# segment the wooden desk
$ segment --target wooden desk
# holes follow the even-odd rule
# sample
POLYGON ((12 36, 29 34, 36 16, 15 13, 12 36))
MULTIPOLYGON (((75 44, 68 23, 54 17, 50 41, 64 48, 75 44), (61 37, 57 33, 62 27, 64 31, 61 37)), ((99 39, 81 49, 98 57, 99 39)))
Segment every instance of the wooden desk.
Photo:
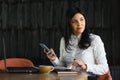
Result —
POLYGON ((86 75, 79 73, 81 74, 73 75, 68 75, 70 74, 66 75, 59 75, 53 72, 52 72, 48 74, 33 73, 0 73, 0 80, 88 80, 87 77, 88 76, 84 76, 86 75))

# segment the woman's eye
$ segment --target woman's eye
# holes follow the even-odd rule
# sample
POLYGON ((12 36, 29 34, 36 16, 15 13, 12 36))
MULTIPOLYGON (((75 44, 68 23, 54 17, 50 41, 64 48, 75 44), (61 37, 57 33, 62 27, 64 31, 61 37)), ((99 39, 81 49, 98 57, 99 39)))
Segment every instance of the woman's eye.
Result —
POLYGON ((83 21, 83 19, 80 19, 80 21, 83 21))
POLYGON ((83 21, 85 19, 81 18, 80 17, 80 21, 83 21))
POLYGON ((70 23, 77 23, 77 21, 73 21, 70 23))

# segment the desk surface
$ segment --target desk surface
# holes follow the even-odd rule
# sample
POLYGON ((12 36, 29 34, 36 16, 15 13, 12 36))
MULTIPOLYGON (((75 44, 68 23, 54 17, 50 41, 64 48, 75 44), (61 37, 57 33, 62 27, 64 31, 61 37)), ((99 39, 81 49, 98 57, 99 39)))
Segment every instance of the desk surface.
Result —
POLYGON ((52 72, 48 74, 34 73, 0 73, 0 80, 87 80, 87 76, 81 73, 79 73, 75 75, 70 74, 64 75, 59 75, 53 72, 52 72))

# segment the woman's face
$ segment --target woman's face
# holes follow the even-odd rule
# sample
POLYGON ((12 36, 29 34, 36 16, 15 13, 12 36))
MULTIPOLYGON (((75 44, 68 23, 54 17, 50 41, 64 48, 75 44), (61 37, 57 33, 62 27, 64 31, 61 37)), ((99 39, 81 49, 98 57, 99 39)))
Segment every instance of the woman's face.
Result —
POLYGON ((82 33, 85 29, 85 19, 83 15, 79 13, 77 13, 72 17, 71 21, 71 25, 73 32, 74 35, 78 35, 82 33))

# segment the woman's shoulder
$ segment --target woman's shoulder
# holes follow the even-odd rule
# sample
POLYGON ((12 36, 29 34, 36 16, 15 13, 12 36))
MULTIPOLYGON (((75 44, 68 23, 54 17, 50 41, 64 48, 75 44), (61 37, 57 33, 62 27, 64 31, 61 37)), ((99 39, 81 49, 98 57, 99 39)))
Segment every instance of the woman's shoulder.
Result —
POLYGON ((65 41, 64 37, 61 37, 60 43, 64 44, 65 42, 65 41))
POLYGON ((90 36, 91 42, 95 43, 93 42, 97 43, 95 42, 100 42, 101 40, 100 36, 96 34, 90 33, 90 36))
POLYGON ((64 37, 61 37, 61 41, 64 41, 64 37))
POLYGON ((100 36, 96 34, 90 33, 90 38, 93 40, 97 38, 100 38, 100 36))

